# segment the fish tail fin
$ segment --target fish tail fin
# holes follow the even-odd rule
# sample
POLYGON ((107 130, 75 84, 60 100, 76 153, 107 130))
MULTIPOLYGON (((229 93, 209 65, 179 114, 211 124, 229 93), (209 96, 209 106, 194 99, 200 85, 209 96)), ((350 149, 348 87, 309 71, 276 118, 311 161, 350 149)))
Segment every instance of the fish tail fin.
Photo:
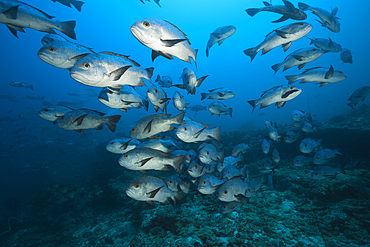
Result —
POLYGON ((207 75, 202 77, 198 79, 197 80, 196 87, 199 87, 202 83, 208 76, 209 75, 207 75))
POLYGON ((154 67, 151 67, 144 70, 147 72, 148 78, 151 78, 153 75, 154 67))
POLYGON ((281 67, 281 64, 279 63, 277 64, 271 66, 271 68, 275 71, 275 75, 281 67))
POLYGON ((207 98, 208 96, 208 94, 206 93, 201 93, 201 100, 203 100, 207 98))
POLYGON ((249 56, 251 59, 252 62, 255 57, 257 53, 256 54, 257 49, 258 48, 255 47, 251 48, 244 50, 245 55, 249 56))
POLYGON ((216 141, 220 142, 221 139, 220 138, 221 128, 220 127, 216 127, 212 129, 212 135, 211 135, 216 141))
POLYGON ((206 56, 208 59, 209 53, 209 46, 207 44, 206 51, 206 56))
POLYGON ((142 99, 142 102, 141 103, 145 110, 148 111, 149 103, 148 98, 147 100, 144 96, 142 99))
POLYGON ((355 104, 350 103, 346 104, 349 106, 354 110, 355 110, 354 105, 355 104))
POLYGON ((252 114, 257 104, 257 100, 249 100, 251 101, 246 101, 253 107, 252 114))
POLYGON ((34 89, 33 85, 29 85, 29 87, 31 90, 35 90, 34 89))
POLYGON ((304 3, 299 2, 298 5, 299 9, 302 9, 300 10, 305 11, 309 9, 310 7, 310 6, 304 3))
POLYGON ((74 29, 76 25, 76 21, 67 21, 65 22, 60 22, 60 25, 58 30, 60 31, 69 37, 76 40, 76 35, 74 29))
POLYGON ((180 174, 181 174, 181 166, 184 161, 185 161, 186 157, 187 156, 175 156, 177 157, 173 157, 172 160, 171 165, 176 171, 177 172, 180 174))
POLYGON ((81 11, 82 5, 85 3, 81 1, 72 1, 71 3, 80 13, 81 11))
POLYGON ((228 110, 230 117, 232 117, 233 108, 232 110, 231 106, 228 110))
POLYGON ((184 115, 185 117, 185 112, 184 112, 182 113, 181 113, 171 118, 171 122, 172 124, 176 124, 180 125, 183 121, 184 115))
POLYGON ((249 16, 250 15, 252 17, 261 11, 260 10, 259 8, 250 8, 245 10, 249 16))
POLYGON ((289 85, 293 84, 296 80, 296 76, 294 75, 288 75, 284 77, 289 81, 288 83, 289 85))
POLYGON ((105 122, 109 129, 113 132, 115 132, 116 128, 116 124, 120 119, 123 116, 119 115, 113 115, 115 116, 110 116, 106 118, 106 122, 105 122))

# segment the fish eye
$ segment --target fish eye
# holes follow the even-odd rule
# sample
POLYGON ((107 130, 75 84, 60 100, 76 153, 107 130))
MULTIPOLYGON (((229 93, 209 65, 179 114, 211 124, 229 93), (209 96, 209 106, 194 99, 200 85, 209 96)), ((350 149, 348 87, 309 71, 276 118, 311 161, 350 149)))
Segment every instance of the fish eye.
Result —
POLYGON ((47 112, 50 110, 46 109, 43 111, 47 112))
POLYGON ((225 191, 224 190, 224 194, 227 194, 229 192, 225 191))
POLYGON ((135 186, 135 188, 139 188, 139 184, 135 184, 134 188, 135 186))
POLYGON ((156 89, 153 91, 156 93, 159 91, 156 89))
POLYGON ((55 50, 55 48, 53 47, 49 47, 49 51, 54 52, 55 50))
POLYGON ((187 129, 188 128, 184 127, 184 131, 187 131, 187 129))
POLYGON ((208 150, 206 154, 209 155, 209 151, 208 150))
POLYGON ((172 183, 172 181, 169 181, 167 182, 172 183))
POLYGON ((83 63, 83 67, 87 69, 88 68, 90 67, 90 64, 88 63, 83 63))
POLYGON ((150 25, 150 23, 146 21, 144 23, 143 21, 143 25, 146 27, 149 27, 150 25))
POLYGON ((64 118, 64 116, 61 116, 60 119, 63 120, 64 118))
POLYGON ((108 144, 112 146, 114 144, 112 142, 108 144))
POLYGON ((125 153, 124 158, 128 158, 129 156, 130 155, 126 154, 125 153))
POLYGON ((135 131, 135 127, 134 129, 133 127, 131 131, 135 131))
POLYGON ((295 87, 290 87, 291 90, 295 89, 293 88, 295 87))
POLYGON ((203 180, 203 184, 206 184, 205 180, 204 182, 203 180))

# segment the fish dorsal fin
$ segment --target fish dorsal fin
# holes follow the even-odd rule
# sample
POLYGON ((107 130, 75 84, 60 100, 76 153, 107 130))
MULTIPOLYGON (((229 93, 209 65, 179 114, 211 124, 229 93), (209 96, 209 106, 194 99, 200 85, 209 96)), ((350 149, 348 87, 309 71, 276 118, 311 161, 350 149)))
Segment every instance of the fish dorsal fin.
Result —
POLYGON ((273 87, 265 91, 264 90, 260 97, 262 97, 267 93, 272 90, 276 89, 280 87, 282 87, 282 85, 278 85, 278 86, 273 87))
POLYGON ((324 68, 320 66, 316 67, 315 67, 308 69, 307 69, 301 74, 303 74, 315 69, 324 68))
POLYGON ((80 116, 74 120, 72 124, 77 123, 77 126, 81 125, 81 124, 83 120, 88 114, 84 114, 80 116))
MULTIPOLYGON (((14 20, 17 19, 18 9, 19 5, 15 5, 17 6, 14 6, 2 12, 6 17, 6 18, 14 20)), ((15 35, 16 37, 18 36, 16 35, 15 35)))
POLYGON ((271 6, 273 5, 265 1, 263 1, 263 4, 266 6, 271 6))
POLYGON ((332 65, 331 65, 329 70, 325 73, 325 78, 324 76, 325 79, 329 79, 333 76, 334 72, 334 69, 332 65))
POLYGON ((165 20, 164 21, 172 26, 178 30, 184 37, 189 44, 191 44, 187 37, 186 38, 187 35, 181 31, 178 27, 171 23, 165 20))
POLYGON ((96 110, 93 110, 85 108, 81 108, 77 110, 85 110, 93 112, 99 115, 99 116, 103 116, 106 114, 101 112, 100 112, 96 110))
POLYGON ((292 3, 286 0, 283 0, 285 7, 289 8, 288 9, 292 11, 296 10, 296 9, 292 3))
POLYGON ((43 11, 28 4, 20 1, 18 1, 18 2, 23 4, 37 11, 44 16, 49 19, 53 19, 55 17, 50 15, 49 15, 43 11))
POLYGON ((125 55, 119 54, 112 52, 99 52, 99 53, 111 55, 118 56, 130 61, 131 62, 132 62, 135 66, 140 67, 140 64, 133 60, 129 58, 129 55, 125 55))
POLYGON ((222 38, 222 34, 220 33, 214 32, 210 34, 219 39, 222 38))
POLYGON ((334 45, 332 40, 331 39, 330 37, 329 39, 329 47, 331 47, 331 49, 334 45))
POLYGON ((207 91, 212 92, 216 90, 223 89, 221 87, 220 88, 216 88, 214 89, 209 90, 207 91))
POLYGON ((274 31, 269 32, 265 37, 266 38, 276 30, 272 30, 274 31))

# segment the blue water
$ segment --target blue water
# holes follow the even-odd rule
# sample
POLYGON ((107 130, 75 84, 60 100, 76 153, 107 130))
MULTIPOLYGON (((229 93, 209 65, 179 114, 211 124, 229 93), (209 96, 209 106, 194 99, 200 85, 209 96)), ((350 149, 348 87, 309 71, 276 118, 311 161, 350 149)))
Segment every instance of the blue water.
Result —
MULTIPOLYGON (((281 17, 276 13, 261 12, 252 18, 244 12, 246 8, 263 6, 261 1, 253 0, 189 0, 185 1, 160 0, 161 8, 152 1, 144 4, 137 0, 86 1, 81 12, 50 1, 26 0, 27 3, 40 9, 62 21, 76 20, 76 42, 91 48, 96 52, 108 51, 126 55, 140 63, 143 68, 154 67, 153 80, 158 74, 171 76, 175 84, 181 84, 180 77, 185 67, 192 69, 198 77, 210 75, 196 91, 195 95, 186 95, 186 91, 180 91, 185 97, 185 103, 208 105, 212 100, 200 101, 200 93, 219 87, 227 87, 236 93, 236 97, 222 102, 233 109, 233 116, 212 116, 206 110, 196 114, 188 110, 187 116, 194 117, 196 121, 221 127, 223 131, 263 128, 266 120, 273 121, 283 124, 291 124, 291 113, 295 108, 311 113, 315 121, 324 122, 335 116, 352 112, 346 101, 355 89, 369 84, 368 52, 369 36, 367 25, 370 20, 370 2, 364 1, 354 4, 344 1, 330 1, 308 0, 307 4, 328 10, 338 6, 341 26, 340 33, 332 33, 314 20, 318 18, 308 11, 306 22, 313 24, 313 29, 307 36, 313 38, 330 38, 345 48, 350 49, 353 55, 354 64, 343 64, 339 59, 340 53, 328 53, 308 64, 300 71, 295 67, 284 72, 280 71, 274 75, 271 65, 281 62, 290 53, 300 48, 309 46, 310 40, 304 37, 293 43, 286 53, 280 46, 262 56, 260 51, 252 62, 242 51, 256 46, 274 29, 295 22, 291 20, 275 24, 270 22, 281 17), (160 57, 151 62, 151 50, 140 43, 130 32, 130 25, 144 18, 158 18, 171 22, 185 33, 194 49, 199 49, 197 57, 197 67, 176 58, 172 60, 160 57), (305 69, 318 66, 330 67, 344 72, 347 77, 344 81, 322 87, 312 83, 294 85, 303 90, 301 94, 279 110, 273 105, 260 110, 258 106, 253 113, 247 101, 259 98, 262 92, 275 86, 288 83, 284 75, 300 74, 305 69), (211 48, 209 57, 205 57, 205 48, 211 32, 222 25, 234 25, 237 31, 220 46, 216 44, 211 48)), ((135 122, 144 116, 155 113, 151 103, 147 112, 143 109, 132 109, 125 113, 110 108, 99 102, 97 98, 69 96, 67 92, 88 93, 87 86, 79 83, 70 77, 69 71, 54 67, 38 58, 37 51, 42 47, 41 38, 46 34, 32 29, 25 29, 27 33, 19 33, 19 39, 13 36, 4 24, 0 24, 1 95, 14 95, 18 102, 0 99, 1 132, 0 165, 0 209, 7 209, 20 202, 24 203, 40 195, 49 184, 73 182, 80 185, 93 176, 99 177, 94 173, 102 167, 119 173, 123 170, 116 162, 117 156, 109 156, 105 148, 106 143, 117 137, 107 129, 86 131, 86 137, 74 131, 63 130, 38 116, 38 111, 45 107, 41 101, 27 99, 26 95, 41 95, 50 103, 82 101, 84 107, 110 114, 123 114, 115 132, 127 135, 135 122), (34 85, 34 90, 11 87, 9 81, 18 81, 34 85)), ((179 113, 170 102, 168 112, 172 114, 179 113)), ((168 97, 172 97, 177 88, 166 89, 168 97)), ((0 222, 6 231, 6 215, 0 222)), ((143 87, 136 90, 144 94, 148 88, 143 87)), ((272 0, 273 5, 281 2, 272 0)), ((291 1, 296 7, 298 1, 291 1)), ((368 99, 359 104, 369 103, 368 99)))

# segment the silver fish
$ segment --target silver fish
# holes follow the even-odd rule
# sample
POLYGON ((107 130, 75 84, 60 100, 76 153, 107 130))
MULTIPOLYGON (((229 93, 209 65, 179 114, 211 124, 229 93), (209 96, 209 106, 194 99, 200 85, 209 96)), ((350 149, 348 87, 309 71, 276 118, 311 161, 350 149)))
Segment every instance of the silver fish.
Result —
POLYGON ((152 51, 152 61, 160 55, 172 60, 174 56, 186 62, 190 62, 191 57, 196 65, 196 58, 197 50, 194 50, 190 45, 190 43, 185 34, 178 28, 174 25, 166 21, 160 19, 152 18, 147 18, 136 22, 131 26, 130 31, 139 42, 153 50, 152 51))
POLYGON ((210 103, 208 107, 209 113, 210 111, 212 116, 213 114, 218 115, 216 116, 220 117, 220 115, 230 115, 231 118, 232 116, 233 109, 230 107, 231 108, 227 108, 227 106, 222 103, 218 101, 213 101, 215 102, 210 103))
POLYGON ((86 129, 91 129, 91 128, 100 130, 103 128, 103 124, 106 124, 111 131, 115 132, 116 127, 116 123, 121 119, 121 115, 117 115, 106 117, 105 114, 94 110, 83 109, 76 110, 70 111, 58 118, 55 122, 60 128, 67 130, 74 130, 82 134, 85 134, 83 130, 86 129))
POLYGON ((299 9, 295 8, 293 4, 287 0, 283 0, 284 4, 285 5, 271 5, 271 4, 267 2, 263 2, 265 6, 266 7, 258 8, 252 8, 246 9, 247 14, 251 16, 252 17, 256 15, 258 13, 262 11, 266 11, 276 13, 284 15, 283 16, 277 20, 273 21, 272 22, 272 23, 276 23, 284 21, 289 19, 298 20, 303 20, 307 18, 307 16, 304 12, 299 9))
POLYGON ((309 48, 302 48, 297 50, 290 54, 285 58, 283 62, 273 65, 271 67, 275 72, 275 73, 281 68, 283 68, 283 72, 290 68, 294 66, 298 65, 298 69, 302 68, 308 63, 315 60, 321 56, 324 52, 325 51, 320 50, 320 49, 308 47, 309 48))
POLYGON ((318 16, 321 20, 322 21, 317 20, 322 26, 327 28, 331 31, 337 34, 340 30, 340 24, 338 20, 339 19, 336 15, 338 11, 337 7, 333 8, 331 13, 321 8, 317 7, 312 7, 304 3, 299 2, 298 5, 300 9, 304 11, 311 10, 314 15, 318 16))
POLYGON ((60 105, 55 105, 57 106, 53 106, 47 107, 39 111, 39 116, 49 121, 54 121, 68 112, 73 111, 73 109, 72 108, 60 105))
POLYGON ((198 183, 198 191, 203 194, 212 194, 216 192, 222 185, 225 181, 213 175, 207 174, 206 174, 199 178, 198 183))
POLYGON ((187 171, 191 177, 196 178, 203 176, 206 172, 205 168, 205 164, 204 164, 200 162, 199 163, 199 159, 196 159, 191 162, 187 171))
POLYGON ((109 142, 106 147, 107 151, 117 154, 123 154, 134 149, 135 148, 140 145, 140 141, 139 141, 135 139, 126 137, 123 137, 119 139, 115 139, 109 142))
POLYGON ((217 88, 210 90, 209 89, 209 93, 201 93, 201 100, 203 100, 207 98, 210 99, 223 100, 233 98, 235 95, 235 93, 230 90, 226 88, 220 87, 222 88, 217 88))
POLYGON ((168 178, 164 180, 164 181, 169 189, 173 191, 179 191, 181 190, 180 185, 182 181, 182 180, 183 179, 178 176, 172 176, 168 178))
POLYGON ((262 142, 261 147, 262 151, 264 154, 268 154, 269 152, 270 146, 273 141, 269 139, 267 139, 265 138, 262 142))
POLYGON ((303 122, 302 123, 301 128, 303 132, 308 133, 317 132, 317 129, 310 123, 305 121, 303 122))
POLYGON ((327 162, 336 157, 336 155, 344 155, 337 150, 325 149, 321 149, 314 155, 313 160, 312 160, 315 165, 321 165, 327 162))
POLYGON ((210 143, 203 143, 199 148, 199 156, 198 156, 200 161, 205 164, 209 164, 212 162, 221 162, 221 164, 224 160, 224 151, 217 148, 212 144, 210 143))
POLYGON ((218 28, 211 33, 210 36, 210 37, 207 43, 206 50, 206 55, 208 58, 209 54, 209 50, 216 42, 220 46, 226 38, 230 37, 236 30, 236 28, 235 27, 231 25, 226 25, 228 26, 223 26, 218 28))
POLYGON ((118 92, 121 94, 116 94, 107 88, 103 88, 100 92, 98 98, 100 102, 112 108, 119 109, 127 113, 127 109, 131 108, 132 107, 136 108, 140 108, 142 105, 147 112, 149 103, 148 99, 144 96, 137 93, 135 89, 132 87, 127 85, 123 85, 121 90, 118 92))
POLYGON ((311 163, 312 162, 312 158, 310 157, 299 155, 301 156, 296 156, 293 160, 293 165, 298 167, 302 167, 307 165, 311 163))
POLYGON ((264 108, 272 104, 276 103, 277 108, 283 107, 287 101, 291 100, 298 96, 302 91, 302 90, 296 87, 289 86, 285 86, 281 85, 283 86, 276 86, 264 92, 263 93, 260 98, 256 100, 251 100, 247 102, 253 107, 252 113, 253 112, 256 106, 260 104, 260 109, 264 108))
POLYGON ((326 39, 322 38, 312 38, 306 37, 311 40, 310 45, 313 44, 325 52, 338 52, 342 51, 342 49, 341 45, 331 40, 331 38, 326 39))
MULTIPOLYGON (((174 148, 179 148, 172 140, 154 139, 152 140, 148 140, 144 142, 143 142, 138 146, 139 148, 144 147, 153 149, 166 153, 170 153, 173 149, 174 148)), ((173 156, 172 152, 171 155, 172 156, 173 156)), ((177 154, 176 156, 178 156, 177 154)))
POLYGON ((84 3, 84 2, 76 0, 51 0, 55 3, 56 2, 62 3, 61 4, 66 6, 72 8, 72 4, 80 13, 81 11, 81 9, 84 3))
POLYGON ((301 110, 293 110, 292 114, 291 115, 293 120, 297 122, 306 121, 312 121, 312 117, 310 113, 307 113, 301 110))
POLYGON ((229 165, 223 169, 221 173, 222 177, 223 178, 229 180, 233 178, 234 177, 243 176, 241 177, 246 177, 248 172, 248 168, 249 167, 245 166, 240 169, 236 168, 235 166, 229 165))
POLYGON ((229 180, 223 184, 219 190, 218 195, 219 200, 223 201, 224 202, 232 202, 230 201, 244 202, 237 197, 239 195, 244 195, 246 191, 248 188, 248 184, 244 182, 241 178, 237 177, 230 180, 229 180))
POLYGON ((292 42, 297 40, 301 38, 311 31, 313 25, 303 22, 294 23, 289 25, 283 26, 271 32, 267 35, 265 39, 262 43, 255 47, 244 50, 244 53, 248 56, 250 56, 252 61, 260 50, 262 50, 262 56, 274 48, 281 45, 284 47, 284 51, 288 50, 292 42))
POLYGON ((121 166, 126 168, 130 170, 136 170, 145 173, 149 170, 154 170, 167 171, 171 170, 167 167, 169 166, 173 167, 179 174, 181 171, 180 166, 185 159, 185 156, 170 157, 170 154, 165 153, 154 149, 143 147, 138 147, 124 154, 120 157, 118 162, 121 166))
POLYGON ((186 108, 189 104, 190 103, 185 103, 183 96, 177 91, 176 90, 172 99, 172 101, 174 105, 177 110, 182 111, 186 110, 186 108))
POLYGON ((343 73, 343 72, 338 70, 334 70, 333 66, 331 65, 329 69, 321 67, 316 67, 308 69, 299 75, 289 75, 284 77, 289 81, 289 85, 290 85, 298 81, 300 81, 300 83, 317 82, 318 85, 319 83, 321 88, 322 87, 330 83, 334 83, 339 82, 345 79, 346 79, 346 77, 343 73))
POLYGON ((236 209, 240 208, 243 204, 242 202, 233 201, 231 202, 222 202, 220 207, 220 211, 222 214, 226 214, 231 212, 236 211, 236 209))
POLYGON ((341 173, 345 174, 345 171, 341 168, 336 168, 329 166, 321 166, 316 168, 314 168, 316 169, 312 172, 311 177, 316 180, 320 180, 332 177, 334 177, 339 174, 341 173))
POLYGON ((301 152, 304 153, 312 153, 310 152, 317 151, 321 146, 321 140, 315 140, 310 138, 306 138, 302 140, 299 147, 301 152))
POLYGON ((170 131, 175 129, 174 124, 180 125, 182 123, 185 112, 171 118, 171 114, 156 114, 147 116, 137 121, 134 128, 131 129, 130 134, 130 138, 141 139, 145 139, 155 135, 159 133, 166 132, 170 131))
POLYGON ((284 141, 287 143, 292 143, 296 141, 300 136, 300 134, 293 131, 289 131, 285 134, 284 141))
POLYGON ((162 87, 168 88, 172 86, 172 78, 169 76, 163 76, 157 75, 157 77, 155 81, 155 83, 156 83, 162 87))
POLYGON ((160 109, 163 111, 165 111, 167 114, 167 106, 171 98, 167 98, 167 95, 163 88, 158 85, 153 84, 148 90, 147 92, 147 96, 149 100, 153 105, 156 112, 160 109))
POLYGON ((188 91, 188 95, 189 93, 194 95, 196 90, 195 88, 200 86, 204 80, 204 79, 208 77, 208 75, 202 77, 198 79, 196 79, 195 73, 191 70, 187 68, 184 68, 182 75, 181 74, 180 79, 182 79, 183 84, 172 85, 182 89, 186 89, 188 91))
POLYGON ((8 85, 15 87, 19 87, 19 88, 23 87, 24 88, 31 88, 29 89, 34 90, 33 85, 24 83, 25 82, 17 82, 13 81, 8 83, 10 84, 8 85))
POLYGON ((249 144, 241 143, 239 144, 233 148, 232 153, 231 151, 231 156, 236 157, 237 157, 239 153, 242 153, 242 155, 246 153, 247 149, 249 149, 251 148, 247 145, 249 144))
POLYGON ((370 92, 370 87, 368 86, 364 86, 355 90, 349 98, 348 101, 350 101, 347 105, 351 107, 353 110, 356 105, 362 101, 364 101, 369 94, 370 92))
POLYGON ((58 30, 73 39, 76 39, 76 35, 74 30, 76 23, 75 21, 69 21, 63 22, 52 20, 53 16, 51 16, 40 10, 30 5, 24 3, 20 1, 12 0, 13 1, 5 0, 0 0, 0 23, 5 24, 14 36, 18 37, 17 31, 25 32, 23 28, 31 28, 40 31, 54 34, 55 33, 54 29, 58 30))
POLYGON ((342 63, 351 63, 352 65, 353 59, 352 61, 352 56, 351 51, 347 49, 343 49, 343 50, 340 55, 340 59, 344 62, 342 63))
POLYGON ((211 129, 210 130, 209 125, 205 125, 191 120, 185 120, 187 121, 183 121, 177 129, 176 134, 178 138, 184 142, 188 143, 197 142, 201 142, 214 139, 218 141, 220 141, 220 133, 221 129, 220 127, 216 127, 211 129))

